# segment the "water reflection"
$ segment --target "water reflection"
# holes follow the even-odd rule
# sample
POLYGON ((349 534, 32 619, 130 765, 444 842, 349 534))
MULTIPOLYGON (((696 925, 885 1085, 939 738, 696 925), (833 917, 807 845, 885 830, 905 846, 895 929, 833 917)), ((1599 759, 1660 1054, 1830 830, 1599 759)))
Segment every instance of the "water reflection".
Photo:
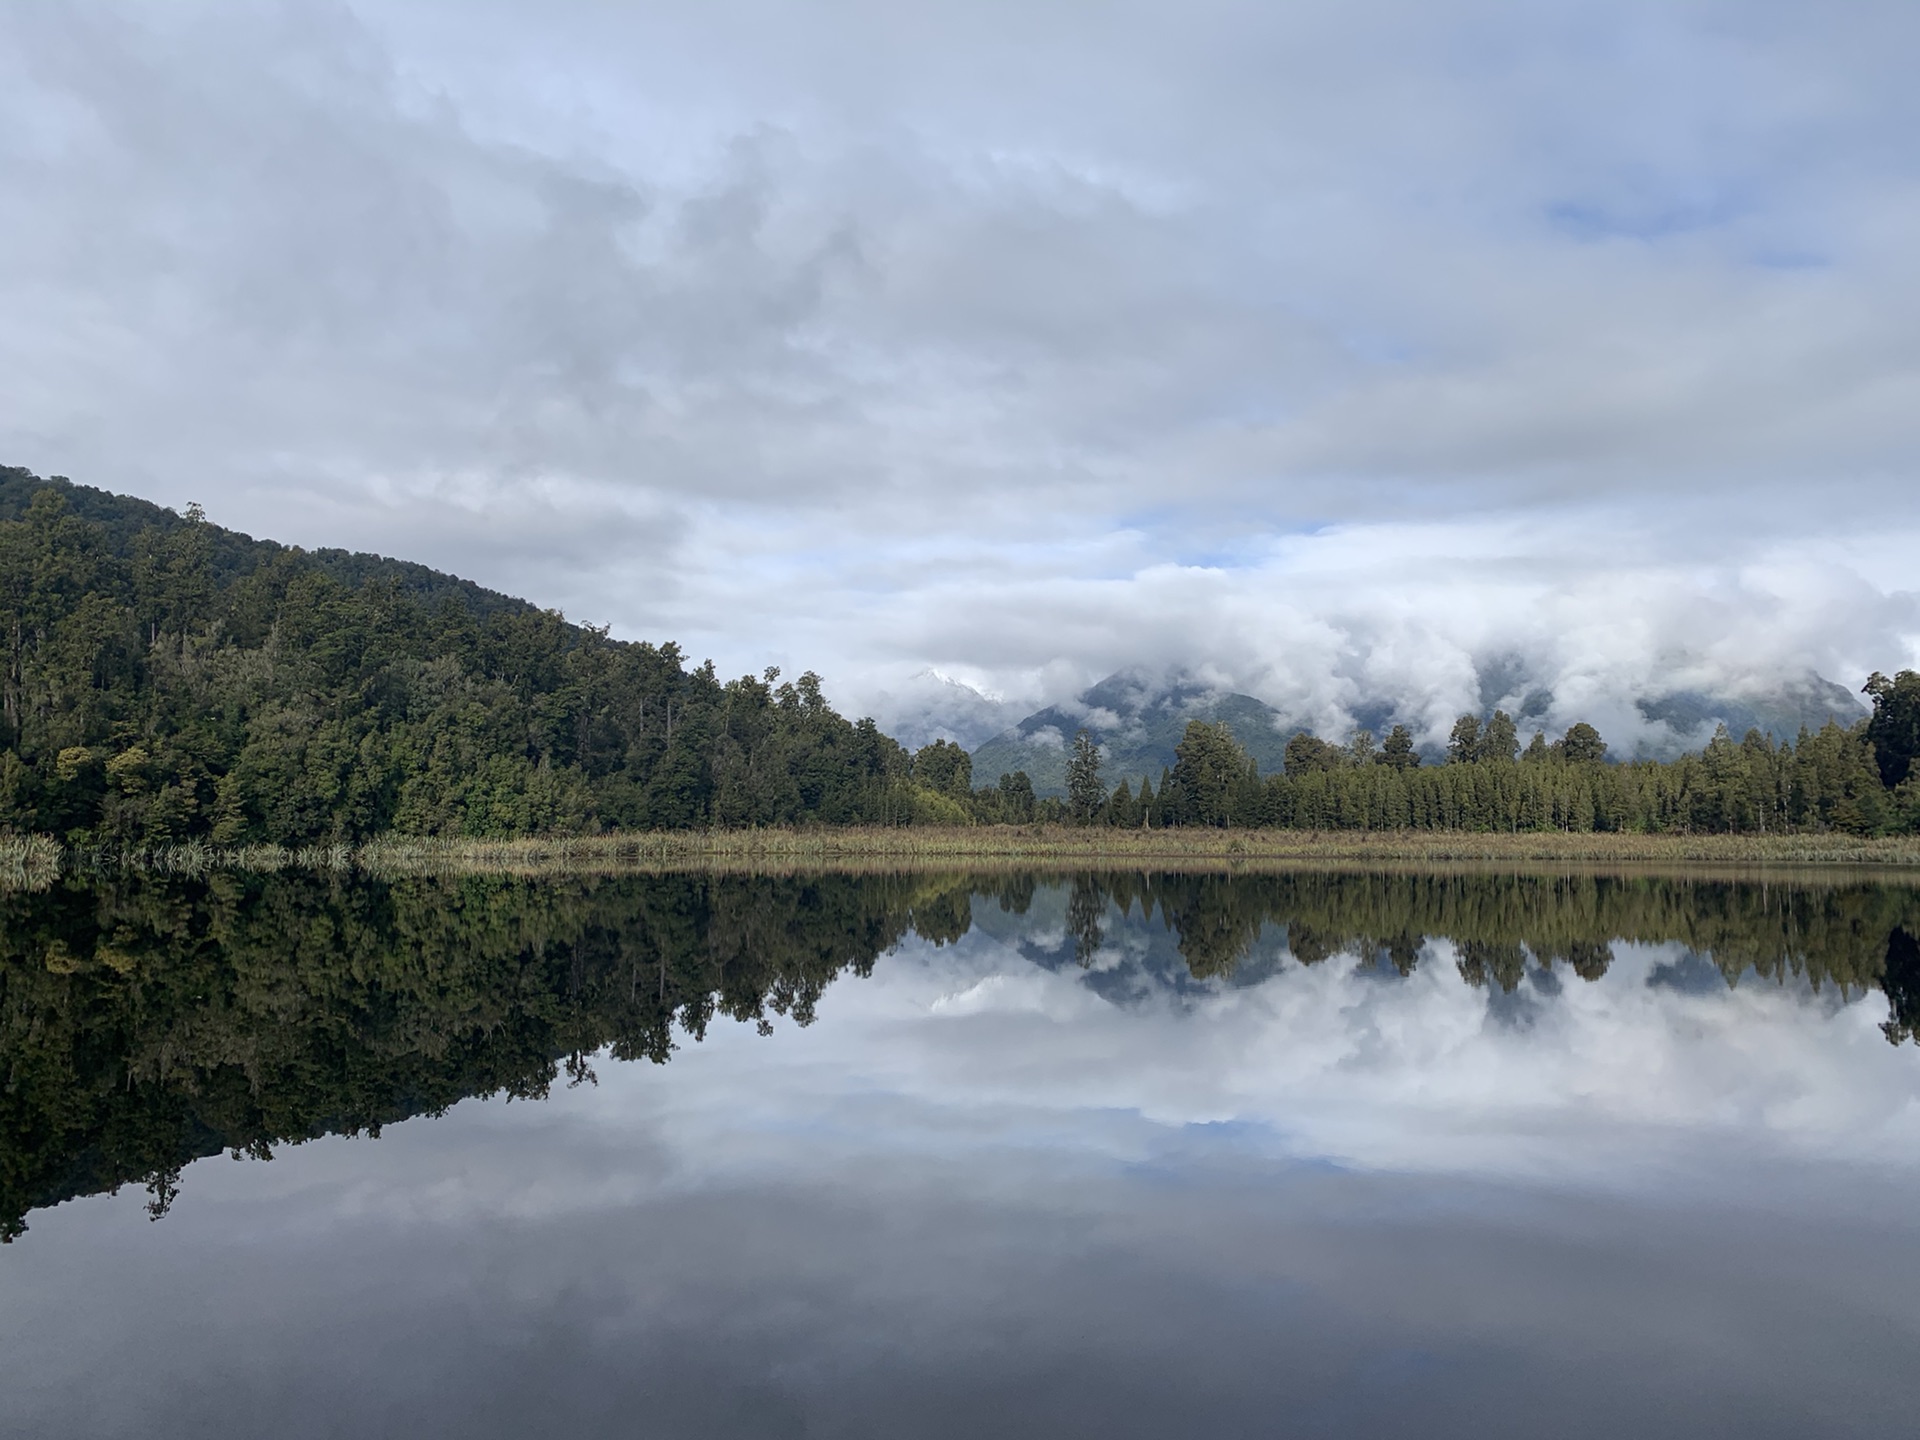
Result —
MULTIPOLYGON (((937 947, 988 939, 1112 1007, 1196 1003, 1344 958, 1337 987, 1278 991, 1261 1038, 1354 1070, 1396 1029, 1395 1053, 1417 1072, 1462 1014, 1523 1029, 1634 952, 1639 970, 1602 1010, 1616 1019, 1650 991, 1678 996, 1770 988, 1797 1010, 1854 1005, 1898 1044, 1920 1027, 1920 892, 1908 885, 1603 876, 1303 872, 1275 874, 899 875, 677 875, 612 879, 330 881, 285 876, 81 883, 7 900, 0 915, 0 1057, 8 1080, 0 1104, 0 1234, 18 1236, 31 1209, 141 1181, 164 1211, 188 1161, 225 1150, 248 1156, 329 1133, 359 1134, 481 1094, 533 1097, 591 1078, 595 1056, 659 1062, 722 1018, 771 1033, 776 1018, 807 1026, 836 976, 870 974, 877 959, 913 935, 937 947), (1423 980, 1396 1008, 1363 1001, 1353 984, 1408 984, 1423 980)), ((1003 1002, 1022 982, 996 961, 976 984, 939 997, 941 1014, 1003 1002)), ((1749 1008, 1737 1022, 1756 1034, 1762 1016, 1749 1008)))
POLYGON ((1920 1232, 1910 1204, 1920 1151, 1914 888, 1853 882, 1306 872, 1272 875, 721 876, 317 883, 288 876, 60 887, 0 909, 0 1218, 33 1229, 0 1253, 0 1432, 54 1436, 728 1435, 1903 1435, 1920 1400, 1920 1232))

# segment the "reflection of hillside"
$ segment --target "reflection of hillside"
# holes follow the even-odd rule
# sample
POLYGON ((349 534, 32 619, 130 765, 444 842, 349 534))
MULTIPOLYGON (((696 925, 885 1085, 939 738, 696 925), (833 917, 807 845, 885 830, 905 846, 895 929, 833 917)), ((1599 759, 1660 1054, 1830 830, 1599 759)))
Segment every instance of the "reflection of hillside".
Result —
POLYGON ((918 920, 936 935, 954 907, 923 879, 828 876, 805 879, 674 876, 635 882, 404 881, 390 885, 221 876, 207 883, 149 883, 88 889, 72 883, 6 905, 0 980, 0 1038, 9 1082, 0 1097, 0 1130, 8 1139, 0 1182, 0 1231, 15 1232, 26 1209, 145 1178, 163 1190, 185 1161, 223 1149, 254 1151, 331 1132, 357 1133, 482 1094, 539 1095, 564 1068, 578 1078, 594 1051, 665 1061, 677 1030, 699 1037, 717 1015, 769 1027, 776 1014, 806 1024, 825 985, 847 967, 863 973, 918 920))
POLYGON ((1748 976, 1888 994, 1890 1040, 1908 1039, 1920 1022, 1920 893, 1910 888, 1638 878, 1297 872, 1277 875, 1088 873, 1064 882, 1017 875, 656 876, 601 879, 317 880, 280 876, 85 884, 75 879, 0 903, 0 1233, 16 1234, 29 1208, 144 1180, 163 1198, 186 1161, 224 1149, 252 1152, 329 1133, 360 1133, 479 1094, 539 1095, 561 1075, 584 1079, 593 1053, 665 1062, 679 1032, 701 1037, 714 1019, 809 1022, 828 982, 849 968, 859 975, 910 932, 940 945, 980 928, 1054 971, 1084 967, 1088 986, 1117 1005, 1260 982, 1290 958, 1310 966, 1346 954, 1384 981, 1413 973, 1427 936, 1451 940, 1461 977, 1502 997, 1605 974, 1614 941, 1677 942, 1691 953, 1650 982, 1692 991, 1748 976))

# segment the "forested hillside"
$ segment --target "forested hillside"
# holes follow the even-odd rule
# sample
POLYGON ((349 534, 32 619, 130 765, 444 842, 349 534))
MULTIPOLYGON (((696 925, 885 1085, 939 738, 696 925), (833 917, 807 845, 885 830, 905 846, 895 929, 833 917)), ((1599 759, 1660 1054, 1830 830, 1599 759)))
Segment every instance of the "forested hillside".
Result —
POLYGON ((258 540, 136 500, 8 469, 0 473, 0 827, 99 845, 353 841, 384 831, 485 835, 722 824, 897 822, 915 815, 953 818, 951 802, 914 789, 907 754, 869 721, 849 722, 825 703, 817 676, 720 679, 710 665, 689 668, 674 644, 629 643, 421 566, 338 551, 308 552, 258 540))

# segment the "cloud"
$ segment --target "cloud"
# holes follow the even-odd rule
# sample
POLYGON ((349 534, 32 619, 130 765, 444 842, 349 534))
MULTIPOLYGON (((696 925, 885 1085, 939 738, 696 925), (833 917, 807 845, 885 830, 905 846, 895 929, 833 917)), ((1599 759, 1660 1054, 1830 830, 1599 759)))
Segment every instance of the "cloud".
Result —
POLYGON ((1920 285, 1909 264, 1920 168, 1907 144, 1920 104, 1894 60, 1920 40, 1911 5, 1851 6, 1845 20, 1780 4, 1215 4, 1107 16, 996 5, 636 7, 306 3, 14 7, 0 17, 1 452, 12 462, 184 505, 259 534, 402 553, 745 670, 821 668, 839 696, 931 733, 972 722, 923 713, 909 679, 930 666, 1017 705, 1060 698, 1119 665, 1179 662, 1333 723, 1382 690, 1449 714, 1490 654, 1528 656, 1565 704, 1610 705, 1632 726, 1631 693, 1703 674, 1737 688, 1769 668, 1858 678, 1920 656, 1907 566, 1920 526, 1920 285))

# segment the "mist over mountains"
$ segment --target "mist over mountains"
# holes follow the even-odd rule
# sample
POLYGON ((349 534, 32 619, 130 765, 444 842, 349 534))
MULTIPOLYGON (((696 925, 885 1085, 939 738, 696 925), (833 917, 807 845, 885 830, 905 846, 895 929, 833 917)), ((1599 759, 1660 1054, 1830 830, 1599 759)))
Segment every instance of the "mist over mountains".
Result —
MULTIPOLYGON (((1286 739, 1303 729, 1343 743, 1356 728, 1382 735, 1394 724, 1407 724, 1428 760, 1439 759, 1455 712, 1438 716, 1431 697, 1377 698, 1357 703, 1334 725, 1304 707, 1278 705, 1186 672, 1127 670, 1112 674, 1067 701, 1042 707, 980 743, 973 751, 975 776, 987 781, 1004 772, 1025 770, 1039 794, 1063 794, 1067 756, 1075 732, 1084 726, 1102 747, 1109 780, 1147 776, 1157 782, 1190 720, 1225 722, 1265 774, 1281 769, 1286 739)), ((1598 724, 1617 758, 1665 759, 1702 747, 1722 723, 1736 736, 1756 728, 1780 742, 1834 720, 1849 726, 1867 713, 1866 705, 1847 688, 1812 672, 1731 692, 1673 684, 1636 695, 1599 697, 1581 712, 1570 708, 1518 658, 1503 655, 1476 668, 1480 714, 1503 708, 1517 719, 1523 737, 1542 729, 1551 739, 1579 719, 1598 724)), ((960 692, 947 738, 960 738, 966 725, 992 713, 993 703, 956 681, 945 680, 948 690, 960 692)), ((921 725, 933 723, 931 711, 922 711, 921 725)))

